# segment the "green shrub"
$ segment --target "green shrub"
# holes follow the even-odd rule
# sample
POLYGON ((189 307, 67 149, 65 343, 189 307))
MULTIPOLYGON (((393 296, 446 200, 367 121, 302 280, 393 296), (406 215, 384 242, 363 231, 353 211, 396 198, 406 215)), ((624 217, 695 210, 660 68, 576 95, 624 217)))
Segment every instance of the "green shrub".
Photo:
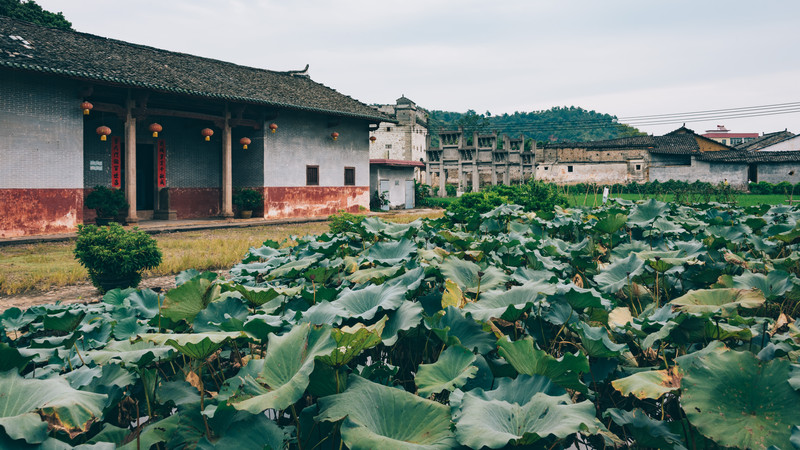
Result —
POLYGON ((162 262, 162 255, 155 240, 144 232, 135 228, 130 231, 124 229, 121 225, 113 223, 109 226, 78 225, 78 236, 74 252, 75 257, 88 271, 93 284, 102 292, 115 288, 137 287, 141 279, 141 271, 157 267, 162 262))
POLYGON ((431 187, 426 184, 420 183, 415 180, 414 182, 415 196, 415 204, 417 207, 422 206, 429 206, 429 200, 431 197, 431 187))
POLYGON ((120 189, 112 189, 102 186, 95 186, 91 192, 87 195, 85 203, 87 208, 96 210, 97 216, 103 218, 112 218, 127 210, 129 206, 124 194, 120 189))
POLYGON ((451 219, 455 222, 467 222, 474 219, 479 215, 489 211, 501 205, 510 203, 519 205, 529 212, 541 211, 552 212, 555 206, 559 205, 564 207, 568 205, 568 198, 560 192, 557 185, 531 179, 525 184, 512 186, 502 185, 492 186, 479 193, 466 193, 446 207, 447 211, 452 213, 451 219))
POLYGON ((233 194, 232 202, 241 211, 253 211, 263 207, 264 198, 262 193, 259 190, 243 188, 245 189, 237 189, 233 194))
POLYGON ((352 225, 356 225, 363 221, 366 217, 365 215, 355 214, 349 213, 343 210, 339 210, 337 214, 330 215, 328 218, 330 233, 341 233, 345 231, 351 231, 352 225))
POLYGON ((445 186, 445 191, 447 196, 450 197, 455 197, 457 194, 457 188, 455 185, 447 184, 445 186))

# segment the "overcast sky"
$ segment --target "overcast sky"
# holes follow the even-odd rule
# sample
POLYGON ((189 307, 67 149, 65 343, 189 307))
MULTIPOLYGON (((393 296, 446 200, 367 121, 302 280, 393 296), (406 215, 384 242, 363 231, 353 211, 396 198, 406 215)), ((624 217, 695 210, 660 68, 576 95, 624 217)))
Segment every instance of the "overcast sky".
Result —
MULTIPOLYGON (((497 114, 547 109, 554 106, 576 106, 624 117, 688 112, 800 102, 800 2, 795 0, 770 1, 598 0, 405 0, 392 2, 376 0, 37 0, 46 10, 63 12, 76 30, 121 40, 273 70, 295 70, 310 64, 310 78, 366 103, 392 103, 403 94, 424 108, 464 112, 469 109, 497 114)), ((734 132, 766 132, 787 129, 800 134, 800 113, 756 117, 690 122, 685 125, 699 132, 722 123, 734 132)), ((638 128, 657 135, 679 127, 681 118, 676 123, 638 128)))

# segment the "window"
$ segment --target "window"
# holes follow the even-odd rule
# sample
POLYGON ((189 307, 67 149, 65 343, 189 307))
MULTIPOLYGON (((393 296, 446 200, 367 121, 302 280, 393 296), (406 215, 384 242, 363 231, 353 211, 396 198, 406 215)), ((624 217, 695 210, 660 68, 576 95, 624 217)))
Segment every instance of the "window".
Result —
POLYGON ((386 127, 386 131, 389 132, 393 131, 392 130, 392 128, 390 127, 386 127))
POLYGON ((635 167, 635 169, 638 170, 636 171, 641 170, 641 165, 637 164, 635 167))
POLYGON ((345 167, 344 170, 344 185, 347 186, 355 186, 355 168, 353 167, 345 167))
POLYGON ((319 185, 319 166, 313 165, 306 165, 306 184, 310 186, 315 186, 319 185))
POLYGON ((544 170, 549 170, 549 168, 550 167, 546 166, 545 165, 544 170))
POLYGON ((571 165, 567 166, 567 171, 571 173, 572 171, 573 173, 573 167, 574 166, 571 165))
POLYGON ((392 144, 385 144, 385 148, 387 149, 391 149, 392 148, 392 144))

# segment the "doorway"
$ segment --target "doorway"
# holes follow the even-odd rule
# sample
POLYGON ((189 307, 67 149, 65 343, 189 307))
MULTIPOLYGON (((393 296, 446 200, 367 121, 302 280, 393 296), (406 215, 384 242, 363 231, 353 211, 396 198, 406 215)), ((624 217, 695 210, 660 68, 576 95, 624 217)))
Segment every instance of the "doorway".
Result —
POLYGON ((748 181, 753 183, 757 183, 758 181, 758 174, 757 165, 755 164, 750 164, 748 167, 748 181))
MULTIPOLYGON (((136 144, 136 207, 137 211, 153 211, 155 208, 155 185, 156 181, 155 174, 155 146, 152 144, 136 144)), ((143 219, 143 214, 138 216, 143 219)))

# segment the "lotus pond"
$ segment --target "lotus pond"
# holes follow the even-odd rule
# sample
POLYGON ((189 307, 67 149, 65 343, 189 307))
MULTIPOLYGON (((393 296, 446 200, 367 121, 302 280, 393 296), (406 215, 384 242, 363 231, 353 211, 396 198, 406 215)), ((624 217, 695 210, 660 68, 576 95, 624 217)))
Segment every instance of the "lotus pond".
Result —
POLYGON ((785 206, 762 206, 739 209, 719 204, 684 206, 651 200, 638 203, 617 199, 601 209, 562 209, 534 215, 509 204, 459 225, 447 218, 393 225, 371 217, 340 233, 296 238, 294 247, 271 241, 251 250, 232 270, 232 280, 217 279, 215 273, 182 272, 176 289, 163 294, 147 290, 112 290, 97 304, 8 309, 0 317, 0 448, 84 449, 215 448, 327 449, 574 448, 800 448, 800 331, 794 321, 800 311, 800 210, 785 206))

